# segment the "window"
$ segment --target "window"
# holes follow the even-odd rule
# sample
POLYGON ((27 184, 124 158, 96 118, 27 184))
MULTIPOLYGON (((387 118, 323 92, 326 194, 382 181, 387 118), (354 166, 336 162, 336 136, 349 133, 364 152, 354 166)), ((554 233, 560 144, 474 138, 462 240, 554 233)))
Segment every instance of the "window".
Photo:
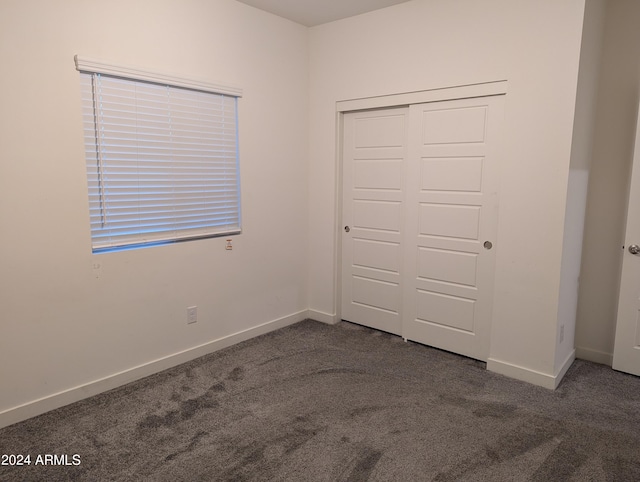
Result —
POLYGON ((236 89, 94 62, 76 57, 76 67, 80 71, 92 243, 93 251, 97 252, 223 235, 236 234, 241 231, 237 120, 237 100, 241 92, 236 89))

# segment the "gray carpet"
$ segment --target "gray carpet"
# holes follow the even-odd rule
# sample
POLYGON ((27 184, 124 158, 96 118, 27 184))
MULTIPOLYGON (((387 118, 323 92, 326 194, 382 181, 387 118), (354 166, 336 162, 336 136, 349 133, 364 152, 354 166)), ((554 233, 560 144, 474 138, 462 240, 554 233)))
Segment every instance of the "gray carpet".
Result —
POLYGON ((32 454, 31 467, 0 467, 0 481, 51 481, 74 480, 99 481, 232 481, 251 480, 278 481, 564 481, 640 481, 640 379, 588 362, 576 361, 557 390, 551 391, 487 372, 483 363, 402 340, 393 336, 347 323, 332 326, 306 321, 235 346, 109 392, 0 430, 0 454, 32 454), (45 454, 80 455, 78 466, 34 466, 35 456, 45 454))

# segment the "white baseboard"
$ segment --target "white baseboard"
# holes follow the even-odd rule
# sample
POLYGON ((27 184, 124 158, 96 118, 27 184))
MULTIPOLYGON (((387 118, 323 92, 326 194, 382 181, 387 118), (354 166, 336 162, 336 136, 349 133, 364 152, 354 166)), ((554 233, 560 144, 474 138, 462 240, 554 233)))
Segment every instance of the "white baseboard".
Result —
POLYGON ((319 311, 310 309, 308 312, 308 317, 311 319, 328 324, 332 325, 338 323, 340 320, 336 314, 329 314, 319 311))
POLYGON ((587 348, 581 347, 576 347, 576 358, 582 359, 596 363, 603 364, 608 366, 612 366, 613 362, 613 354, 587 348))
POLYGON ((77 387, 62 391, 0 412, 0 429, 24 420, 101 393, 197 358, 255 337, 299 322, 310 316, 307 310, 303 311, 256 326, 209 342, 181 352, 176 353, 77 387))
POLYGON ((491 358, 487 362, 487 370, 495 372, 506 376, 550 389, 555 390, 571 365, 575 359, 575 350, 572 350, 555 375, 545 373, 491 358))
POLYGON ((557 388, 560 383, 575 360, 576 358, 576 352, 574 348, 564 361, 557 372, 555 376, 555 385, 554 389, 557 388))

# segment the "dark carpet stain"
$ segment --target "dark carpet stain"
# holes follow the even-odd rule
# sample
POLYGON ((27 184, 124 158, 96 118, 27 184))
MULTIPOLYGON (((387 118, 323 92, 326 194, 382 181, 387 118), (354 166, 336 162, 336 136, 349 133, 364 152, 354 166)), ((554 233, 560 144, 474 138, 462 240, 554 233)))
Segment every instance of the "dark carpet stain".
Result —
POLYGON ((270 433, 262 433, 262 437, 255 435, 251 443, 245 445, 230 443, 227 449, 233 453, 234 465, 221 476, 221 480, 252 480, 256 473, 260 473, 260 480, 271 480, 270 475, 282 465, 293 453, 301 448, 321 431, 326 430, 326 427, 318 425, 307 416, 296 416, 289 423, 285 425, 286 429, 282 432, 270 433))
POLYGON ((507 463, 515 458, 541 446, 558 436, 561 430, 558 422, 547 421, 536 417, 532 417, 511 432, 485 449, 486 460, 484 460, 476 454, 472 454, 455 466, 448 470, 437 474, 434 480, 438 482, 453 482, 483 466, 489 466, 507 463))
POLYGON ((299 428, 300 429, 295 429, 293 433, 289 434, 281 439, 276 441, 276 443, 280 442, 283 446, 285 455, 289 455, 297 450, 310 440, 317 435, 317 430, 313 429, 309 429, 299 428))
POLYGON ((299 374, 292 377, 290 379, 303 380, 311 378, 315 378, 319 376, 328 375, 341 375, 345 374, 352 375, 371 375, 371 372, 363 369, 343 368, 325 368, 310 372, 299 374))
POLYGON ((267 447, 260 446, 255 449, 249 451, 249 453, 244 457, 243 461, 243 465, 256 464, 264 459, 264 452, 267 447))
POLYGON ((513 416, 518 406, 510 404, 497 402, 474 400, 462 397, 445 394, 438 397, 441 401, 453 406, 471 411, 475 415, 481 418, 486 417, 490 417, 502 419, 513 416))
POLYGON ((292 355, 288 354, 287 355, 283 355, 275 356, 266 360, 263 361, 256 364, 256 366, 261 367, 262 367, 269 364, 277 362, 290 357, 292 355))
POLYGON ((536 481, 545 482, 551 480, 560 482, 570 480, 571 476, 588 460, 588 453, 578 444, 571 440, 566 440, 561 442, 536 471, 532 477, 532 481, 536 481))
POLYGON ((238 481, 249 480, 252 474, 260 473, 264 480, 268 480, 267 473, 265 469, 260 470, 259 467, 264 465, 265 453, 267 445, 259 441, 255 441, 250 444, 234 448, 236 455, 233 459, 234 463, 231 467, 220 475, 220 480, 238 481))
POLYGON ((219 403, 213 399, 207 393, 202 396, 182 401, 179 409, 167 411, 163 416, 157 415, 149 415, 137 424, 139 429, 145 429, 174 426, 182 421, 193 418, 200 410, 212 409, 218 407, 219 403))
POLYGON ((324 368, 326 369, 321 369, 311 373, 304 374, 299 378, 312 377, 318 375, 346 374, 369 374, 366 370, 361 369, 345 368, 324 368))
POLYGON ((158 428, 162 426, 171 426, 177 424, 181 420, 178 410, 168 411, 164 416, 154 415, 150 415, 144 418, 142 421, 138 423, 138 428, 141 429, 158 428))
POLYGON ((553 439, 562 433, 558 422, 540 420, 533 416, 527 423, 521 425, 512 433, 507 435, 491 446, 487 448, 486 453, 490 460, 496 463, 503 463, 536 448, 553 439))
POLYGON ((199 410, 210 409, 218 407, 218 401, 212 400, 205 396, 192 399, 185 400, 184 402, 181 402, 181 418, 184 420, 192 418, 199 410))
POLYGON ((214 392, 224 392, 226 391, 226 387, 224 383, 225 382, 220 382, 213 385, 209 388, 209 391, 214 392))
POLYGON ((108 445, 107 443, 100 440, 98 438, 95 434, 88 434, 87 439, 92 443, 93 447, 99 450, 104 448, 104 447, 108 445))
POLYGON ((517 408, 515 405, 508 404, 495 402, 476 402, 478 407, 473 410, 473 414, 479 417, 486 417, 503 418, 510 417, 517 408))
POLYGON ((325 427, 318 425, 308 416, 297 416, 291 424, 289 430, 281 436, 277 437, 273 440, 273 444, 281 447, 287 456, 297 450, 318 434, 319 431, 325 429, 325 427))
POLYGON ((631 460, 618 456, 614 457, 604 457, 602 461, 602 465, 606 473, 607 481, 616 482, 635 482, 640 480, 640 462, 637 460, 631 460))
POLYGON ((350 412, 350 417, 352 418, 357 417, 361 415, 366 415, 384 410, 386 409, 384 408, 389 408, 391 407, 371 406, 363 406, 365 407, 360 407, 355 409, 350 412))
POLYGON ((188 446, 184 449, 173 453, 165 457, 165 461, 170 461, 175 459, 181 455, 192 451, 200 442, 202 438, 208 435, 208 432, 203 431, 199 431, 192 437, 188 446))
POLYGON ((441 394, 437 396, 440 401, 452 406, 463 408, 469 408, 472 402, 466 398, 454 395, 448 394, 441 394))
POLYGON ((358 458, 355 466, 345 480, 352 482, 362 482, 367 481, 370 477, 382 455, 383 452, 368 448, 363 450, 358 458))
POLYGON ((245 371, 243 367, 236 367, 231 371, 227 377, 227 379, 234 381, 240 381, 244 379, 244 373, 245 371))
POLYGON ((197 445, 201 439, 207 435, 208 435, 208 432, 204 431, 198 431, 191 439, 190 444, 188 448, 190 449, 197 445))

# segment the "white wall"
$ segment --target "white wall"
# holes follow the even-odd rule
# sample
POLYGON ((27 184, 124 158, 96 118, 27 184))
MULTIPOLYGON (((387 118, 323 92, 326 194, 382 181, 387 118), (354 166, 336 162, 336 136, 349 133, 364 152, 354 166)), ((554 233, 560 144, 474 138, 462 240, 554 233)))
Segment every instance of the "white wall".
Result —
POLYGON ((593 157, 593 141, 597 118, 597 98, 601 66, 606 0, 587 0, 585 9, 574 125, 569 176, 567 189, 568 195, 565 211, 565 218, 559 307, 558 312, 557 343, 555 366, 556 373, 568 366, 567 360, 575 357, 574 341, 575 337, 580 273, 590 165, 593 157))
POLYGON ((0 6, 0 202, 0 426, 221 346, 215 343, 190 353, 195 347, 275 321, 234 340, 307 317, 308 241, 307 225, 308 29, 232 0, 3 0, 0 6), (234 251, 226 252, 221 238, 95 256, 91 254, 78 73, 73 65, 73 54, 234 85, 245 89, 240 104, 240 153, 241 159, 243 234, 233 239, 234 251), (186 325, 186 306, 198 305, 199 322, 186 325), (186 351, 180 355, 138 370, 129 370, 186 351), (91 269, 94 262, 101 263, 101 274, 91 269))
POLYGON ((638 105, 638 91, 640 83, 640 3, 635 0, 614 0, 607 3, 601 79, 598 94, 597 122, 594 140, 594 155, 589 183, 588 202, 576 331, 576 350, 577 356, 601 363, 611 364, 614 343, 619 284, 624 240, 624 226, 638 105))
POLYGON ((397 6, 313 28, 310 35, 310 251, 310 312, 325 314, 327 319, 335 317, 337 304, 335 260, 338 255, 336 209, 336 143, 335 102, 340 100, 507 79, 506 126, 500 201, 500 219, 497 248, 496 282, 490 368, 542 384, 554 384, 562 247, 584 4, 583 0, 554 1, 464 0, 415 0, 397 6))

